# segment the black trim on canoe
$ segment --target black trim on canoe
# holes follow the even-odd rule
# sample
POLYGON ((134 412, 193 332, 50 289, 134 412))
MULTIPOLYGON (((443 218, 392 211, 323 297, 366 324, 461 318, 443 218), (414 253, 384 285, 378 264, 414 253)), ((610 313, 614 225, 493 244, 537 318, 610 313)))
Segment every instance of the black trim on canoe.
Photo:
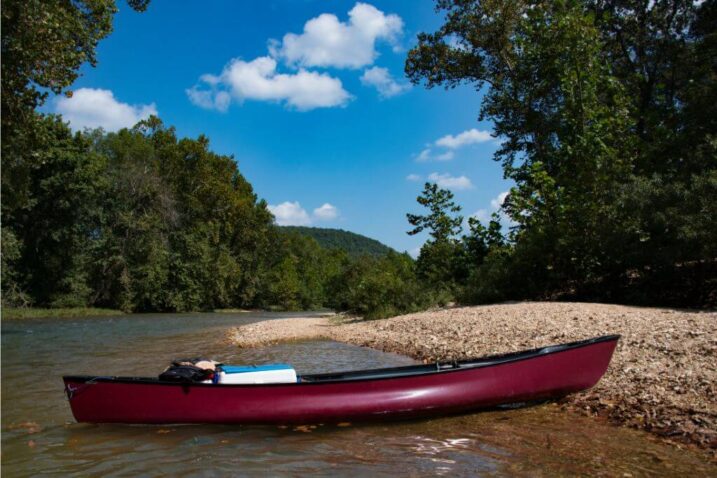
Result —
MULTIPOLYGON (((408 377, 440 373, 455 372, 487 367, 534 358, 545 355, 558 353, 603 342, 616 341, 620 339, 621 335, 607 335, 594 338, 562 344, 521 351, 451 362, 413 365, 387 368, 304 375, 299 376, 300 382, 295 383, 233 384, 222 384, 221 388, 228 387, 285 386, 321 384, 354 381, 375 380, 408 377)), ((126 383, 183 386, 202 386, 215 387, 216 384, 170 382, 149 377, 92 376, 80 375, 63 376, 63 380, 85 383, 126 383)))

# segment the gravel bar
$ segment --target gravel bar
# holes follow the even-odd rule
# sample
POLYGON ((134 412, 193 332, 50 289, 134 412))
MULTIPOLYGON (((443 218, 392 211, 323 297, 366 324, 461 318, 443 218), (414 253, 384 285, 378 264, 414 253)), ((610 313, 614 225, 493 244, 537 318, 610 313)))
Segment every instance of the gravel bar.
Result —
POLYGON ((560 402, 564 408, 608 419, 612 422, 646 430, 674 442, 693 444, 708 450, 713 457, 717 456, 717 313, 588 303, 525 302, 517 303, 440 309, 373 321, 352 321, 339 316, 328 318, 296 318, 265 321, 231 329, 229 339, 241 347, 254 347, 283 341, 324 338, 406 355, 427 362, 469 358, 516 351, 611 334, 622 334, 608 372, 593 389, 567 397, 560 402))

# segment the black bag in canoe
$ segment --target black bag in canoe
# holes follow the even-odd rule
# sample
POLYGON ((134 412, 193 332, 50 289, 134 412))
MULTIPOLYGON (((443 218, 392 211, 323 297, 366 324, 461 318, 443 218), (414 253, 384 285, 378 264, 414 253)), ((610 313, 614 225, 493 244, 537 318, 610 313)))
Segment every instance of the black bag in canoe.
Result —
POLYGON ((212 379, 214 375, 214 372, 210 370, 197 367, 193 365, 184 364, 182 365, 173 365, 159 375, 159 380, 165 381, 176 382, 194 383, 212 379))

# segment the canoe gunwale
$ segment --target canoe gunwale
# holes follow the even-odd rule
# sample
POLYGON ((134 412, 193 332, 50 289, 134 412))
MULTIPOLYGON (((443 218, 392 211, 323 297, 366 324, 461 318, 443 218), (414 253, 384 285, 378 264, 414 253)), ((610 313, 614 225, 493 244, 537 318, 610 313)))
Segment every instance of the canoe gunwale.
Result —
POLYGON ((223 384, 219 387, 215 384, 200 383, 196 382, 190 383, 164 381, 151 377, 94 376, 90 375, 67 375, 62 377, 65 382, 84 383, 120 383, 142 385, 159 385, 181 387, 212 387, 218 389, 242 387, 292 387, 381 380, 419 377, 438 374, 455 373, 507 364, 548 355, 556 354, 600 343, 620 340, 621 336, 616 334, 602 336, 584 340, 509 353, 485 356, 477 358, 451 362, 412 365, 399 367, 304 375, 300 376, 300 382, 294 383, 234 384, 223 384))

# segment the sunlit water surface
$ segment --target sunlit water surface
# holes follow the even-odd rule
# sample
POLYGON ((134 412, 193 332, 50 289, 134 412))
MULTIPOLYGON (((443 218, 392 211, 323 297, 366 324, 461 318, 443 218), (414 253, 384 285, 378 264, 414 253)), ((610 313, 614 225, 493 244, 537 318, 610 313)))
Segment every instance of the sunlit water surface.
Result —
POLYGON ((646 434, 611 426, 560 411, 552 404, 507 411, 497 411, 420 421, 330 425, 311 424, 295 427, 208 425, 162 426, 93 425, 75 423, 63 393, 61 374, 132 375, 156 376, 171 359, 186 356, 209 356, 227 363, 289 362, 302 374, 412 364, 411 358, 327 341, 306 341, 243 351, 225 341, 227 327, 260 320, 286 317, 292 314, 222 314, 137 315, 112 318, 4 321, 2 325, 2 470, 3 476, 35 476, 46 473, 61 476, 254 476, 258 475, 367 476, 544 476, 569 475, 640 476, 656 475, 716 475, 717 468, 700 454, 659 443, 646 434))

